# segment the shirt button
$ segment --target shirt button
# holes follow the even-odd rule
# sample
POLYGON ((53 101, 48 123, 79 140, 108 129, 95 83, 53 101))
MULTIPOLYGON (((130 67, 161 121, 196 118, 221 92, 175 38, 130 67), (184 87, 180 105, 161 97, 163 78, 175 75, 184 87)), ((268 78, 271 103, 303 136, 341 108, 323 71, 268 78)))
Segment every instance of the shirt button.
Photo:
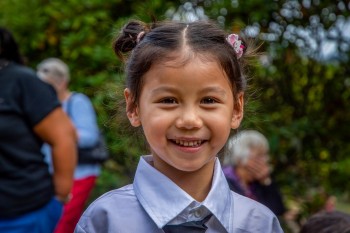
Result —
POLYGON ((202 211, 199 209, 194 212, 194 216, 197 218, 201 217, 202 211))

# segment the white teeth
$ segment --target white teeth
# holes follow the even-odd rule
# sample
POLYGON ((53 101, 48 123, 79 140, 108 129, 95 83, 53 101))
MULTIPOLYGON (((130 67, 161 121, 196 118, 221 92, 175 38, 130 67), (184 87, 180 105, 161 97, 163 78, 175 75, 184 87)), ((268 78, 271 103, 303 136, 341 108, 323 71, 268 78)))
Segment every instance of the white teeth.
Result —
POLYGON ((175 142, 178 145, 188 147, 194 147, 198 146, 202 144, 202 140, 190 141, 185 141, 176 139, 175 142))

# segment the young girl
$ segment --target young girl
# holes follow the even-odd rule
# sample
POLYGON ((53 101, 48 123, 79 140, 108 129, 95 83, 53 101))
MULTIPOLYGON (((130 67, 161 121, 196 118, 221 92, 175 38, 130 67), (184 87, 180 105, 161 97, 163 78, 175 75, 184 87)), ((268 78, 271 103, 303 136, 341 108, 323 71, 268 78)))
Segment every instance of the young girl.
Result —
POLYGON ((222 171, 217 155, 226 143, 231 129, 238 128, 243 116, 243 96, 246 82, 242 73, 243 55, 247 46, 236 34, 227 35, 213 23, 200 21, 190 23, 170 22, 158 23, 151 26, 134 21, 127 24, 114 44, 115 53, 121 58, 126 52, 131 52, 126 66, 127 86, 125 90, 126 112, 132 126, 142 128, 150 148, 150 155, 141 157, 135 176, 134 183, 107 193, 92 203, 80 219, 75 232, 126 232, 130 233, 195 232, 275 232, 283 232, 276 217, 269 209, 254 201, 230 191, 228 184, 222 171))

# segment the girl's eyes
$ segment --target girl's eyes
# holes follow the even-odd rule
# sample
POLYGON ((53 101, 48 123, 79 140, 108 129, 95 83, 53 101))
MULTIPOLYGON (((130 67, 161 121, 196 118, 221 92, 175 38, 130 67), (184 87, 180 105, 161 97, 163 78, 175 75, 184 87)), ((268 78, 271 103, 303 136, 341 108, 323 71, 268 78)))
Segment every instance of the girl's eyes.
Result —
POLYGON ((201 102, 203 104, 213 104, 219 102, 213 98, 209 97, 206 98, 202 99, 201 102))
POLYGON ((165 98, 161 100, 160 103, 167 104, 176 104, 177 102, 175 98, 165 98))
MULTIPOLYGON (((159 103, 166 104, 178 104, 178 102, 176 98, 168 97, 166 98, 164 98, 159 101, 159 103)), ((214 104, 219 102, 219 101, 212 97, 207 97, 203 98, 200 102, 200 104, 214 104)))

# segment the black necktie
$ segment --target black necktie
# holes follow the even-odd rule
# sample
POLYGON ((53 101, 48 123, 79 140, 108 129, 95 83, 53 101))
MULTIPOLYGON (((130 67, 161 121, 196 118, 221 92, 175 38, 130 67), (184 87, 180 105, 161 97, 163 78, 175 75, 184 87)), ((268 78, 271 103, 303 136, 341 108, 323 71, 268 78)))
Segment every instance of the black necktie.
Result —
POLYGON ((212 214, 210 214, 202 220, 198 221, 194 221, 186 222, 181 224, 175 225, 167 225, 163 227, 164 232, 167 233, 205 233, 206 229, 207 231, 207 226, 204 224, 211 218, 212 214))

